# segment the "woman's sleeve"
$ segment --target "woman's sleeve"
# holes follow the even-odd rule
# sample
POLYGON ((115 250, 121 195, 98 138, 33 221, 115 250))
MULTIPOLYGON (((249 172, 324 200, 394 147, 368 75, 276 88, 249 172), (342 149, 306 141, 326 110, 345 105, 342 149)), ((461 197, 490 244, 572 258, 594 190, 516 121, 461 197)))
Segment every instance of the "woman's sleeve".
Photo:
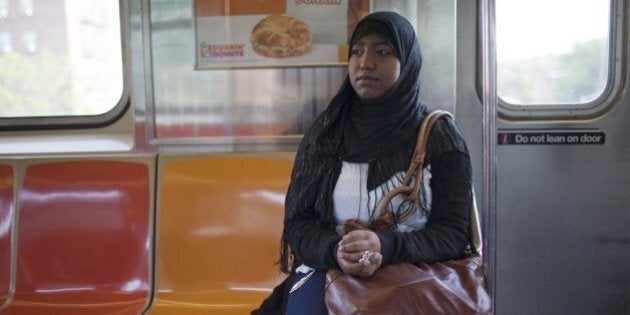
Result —
POLYGON ((432 176, 430 184, 432 191, 432 202, 430 214, 427 223, 423 229, 406 233, 393 232, 379 233, 384 263, 410 262, 415 263, 441 261, 457 258, 461 256, 469 242, 469 224, 470 208, 472 200, 471 186, 472 182, 472 172, 469 154, 459 129, 451 119, 442 119, 436 122, 430 135, 427 146, 427 159, 424 163, 429 165, 432 176))
POLYGON ((327 172, 318 172, 320 177, 317 181, 313 177, 314 173, 304 171, 323 166, 308 164, 315 163, 302 147, 298 151, 285 203, 284 237, 297 261, 315 269, 338 268, 336 257, 336 249, 341 237, 336 233, 334 221, 326 216, 333 212, 329 210, 331 197, 326 189, 322 189, 322 183, 332 183, 336 172, 332 169, 327 172))
POLYGON ((335 257, 336 253, 337 245, 341 239, 333 229, 318 225, 319 218, 312 215, 314 213, 306 211, 284 222, 287 230, 287 236, 293 252, 298 261, 312 268, 320 270, 331 268, 339 268, 335 257))

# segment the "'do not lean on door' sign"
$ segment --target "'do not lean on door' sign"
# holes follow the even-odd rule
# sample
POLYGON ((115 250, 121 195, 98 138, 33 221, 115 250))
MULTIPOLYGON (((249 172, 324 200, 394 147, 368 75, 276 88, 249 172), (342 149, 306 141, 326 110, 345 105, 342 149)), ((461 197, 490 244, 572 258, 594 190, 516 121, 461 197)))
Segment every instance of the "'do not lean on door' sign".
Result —
POLYGON ((498 144, 501 145, 601 145, 605 144, 606 136, 602 131, 589 129, 587 130, 499 130, 498 135, 498 144))

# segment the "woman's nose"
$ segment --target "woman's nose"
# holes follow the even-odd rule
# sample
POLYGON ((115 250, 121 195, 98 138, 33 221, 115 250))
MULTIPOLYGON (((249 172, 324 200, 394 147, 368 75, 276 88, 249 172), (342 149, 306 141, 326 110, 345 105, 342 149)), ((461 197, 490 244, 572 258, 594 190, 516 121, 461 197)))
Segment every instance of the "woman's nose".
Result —
POLYGON ((374 69, 374 64, 371 59, 369 55, 370 54, 365 53, 361 56, 360 63, 360 68, 363 69, 367 69, 369 70, 374 69))

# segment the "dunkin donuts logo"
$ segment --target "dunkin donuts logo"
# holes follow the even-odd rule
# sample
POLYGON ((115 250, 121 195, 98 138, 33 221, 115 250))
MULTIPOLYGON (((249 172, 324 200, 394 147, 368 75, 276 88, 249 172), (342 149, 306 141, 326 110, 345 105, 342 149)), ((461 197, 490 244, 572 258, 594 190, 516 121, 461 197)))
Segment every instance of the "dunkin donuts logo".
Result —
POLYGON ((201 56, 205 58, 211 58, 234 57, 244 57, 244 44, 208 44, 204 42, 200 46, 201 56))

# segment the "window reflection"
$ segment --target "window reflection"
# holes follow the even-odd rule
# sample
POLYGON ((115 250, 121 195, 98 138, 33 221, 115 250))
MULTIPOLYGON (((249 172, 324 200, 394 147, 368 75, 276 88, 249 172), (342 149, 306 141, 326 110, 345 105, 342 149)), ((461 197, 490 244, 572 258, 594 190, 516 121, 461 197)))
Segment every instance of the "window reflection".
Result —
POLYGON ((4 31, 0 31, 0 53, 7 53, 11 51, 12 49, 11 34, 8 32, 4 31))
POLYGON ((9 0, 0 0, 0 20, 7 18, 9 15, 9 0))
POLYGON ((23 50, 29 53, 34 53, 37 49, 37 34, 33 31, 27 31, 23 33, 22 38, 23 50))
POLYGON ((118 1, 104 0, 44 0, 36 2, 32 0, 0 0, 0 17, 4 14, 8 17, 0 20, 0 82, 9 88, 0 91, 0 117, 27 117, 97 115, 105 113, 117 105, 122 95, 123 82, 120 14, 118 1))
POLYGON ((607 87, 609 74, 610 1, 592 0, 575 1, 571 0, 532 0, 528 1, 512 0, 496 0, 497 57, 497 86, 499 96, 503 102, 516 105, 563 105, 586 104, 598 98, 607 87), (571 8, 571 14, 566 14, 566 8, 571 8))
POLYGON ((34 10, 33 4, 33 0, 20 0, 20 13, 26 16, 33 16, 34 10))

